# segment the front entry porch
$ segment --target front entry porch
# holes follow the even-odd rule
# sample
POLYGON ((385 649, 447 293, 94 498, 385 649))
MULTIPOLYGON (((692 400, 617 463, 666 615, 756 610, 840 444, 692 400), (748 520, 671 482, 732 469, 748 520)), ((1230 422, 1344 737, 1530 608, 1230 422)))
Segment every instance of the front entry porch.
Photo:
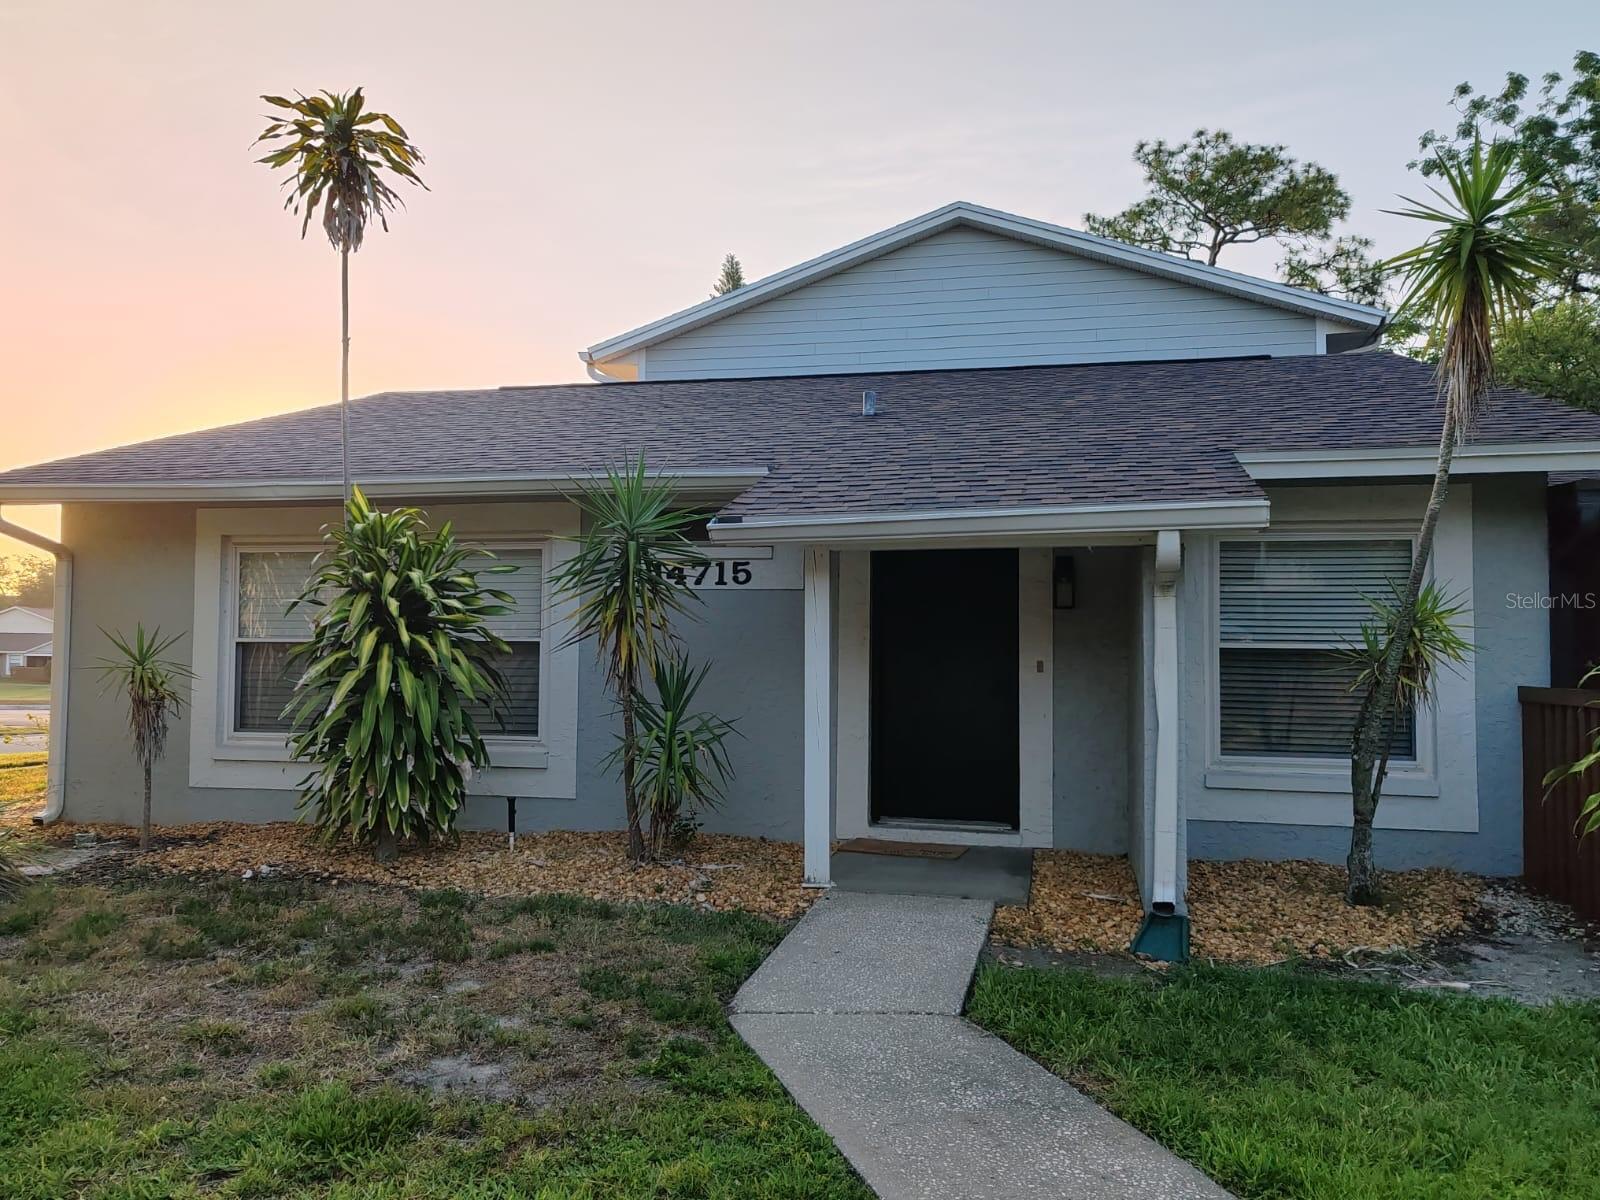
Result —
POLYGON ((851 843, 845 843, 831 854, 830 868, 833 887, 841 891, 875 894, 899 894, 947 897, 988 901, 998 905, 1026 906, 1030 895, 1034 852, 1030 849, 979 846, 957 847, 958 857, 951 858, 863 852, 846 848, 851 843))
POLYGON ((997 544, 994 538, 804 547, 804 784, 805 880, 811 886, 1026 902, 1029 850, 1054 847, 1129 854, 1152 926, 1184 922, 1179 861, 1177 583, 1181 563, 1181 537, 1169 530, 997 544), (953 861, 836 851, 835 842, 860 838, 966 847, 969 854, 953 861), (1073 560, 1092 581, 1089 605, 1073 603, 1073 560))

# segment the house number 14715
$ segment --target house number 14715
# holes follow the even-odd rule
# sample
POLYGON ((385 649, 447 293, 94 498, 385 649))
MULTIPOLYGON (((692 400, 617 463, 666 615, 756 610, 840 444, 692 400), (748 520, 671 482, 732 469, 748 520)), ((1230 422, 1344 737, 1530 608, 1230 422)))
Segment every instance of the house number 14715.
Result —
POLYGON ((718 559, 687 567, 674 567, 669 572, 676 582, 696 588, 745 587, 750 585, 754 578, 751 561, 718 559))

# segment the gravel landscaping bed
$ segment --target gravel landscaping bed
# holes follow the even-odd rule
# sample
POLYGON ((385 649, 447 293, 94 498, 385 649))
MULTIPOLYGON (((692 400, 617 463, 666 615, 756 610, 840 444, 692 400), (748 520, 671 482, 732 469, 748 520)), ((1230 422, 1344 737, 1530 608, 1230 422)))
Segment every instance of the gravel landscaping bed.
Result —
MULTIPOLYGON (((218 822, 160 828, 155 848, 140 864, 163 872, 279 873, 429 889, 452 888, 490 896, 568 894, 615 902, 656 902, 682 904, 715 911, 741 910, 781 920, 799 917, 816 897, 815 891, 802 888, 803 852, 799 844, 717 835, 697 835, 683 860, 638 868, 627 861, 625 834, 618 832, 555 832, 519 835, 513 852, 502 833, 462 832, 455 841, 403 848, 398 860, 384 865, 375 861, 370 850, 323 842, 309 826, 292 823, 252 824, 218 822)), ((59 826, 63 839, 88 830, 103 838, 128 839, 134 831, 122 826, 74 824, 59 826)))
MULTIPOLYGON (((1297 956, 1324 958, 1355 948, 1386 950, 1411 949, 1460 931, 1478 909, 1483 880, 1439 869, 1385 874, 1388 903, 1380 908, 1352 908, 1343 902, 1344 871, 1339 867, 1310 861, 1217 863, 1196 861, 1189 864, 1188 900, 1192 927, 1192 954, 1199 959, 1261 964, 1297 956)), ((1142 912, 1130 865, 1125 858, 1048 850, 1036 852, 1031 900, 1029 906, 997 909, 993 936, 1002 943, 1072 952, 1124 952, 1137 931, 1142 912)))

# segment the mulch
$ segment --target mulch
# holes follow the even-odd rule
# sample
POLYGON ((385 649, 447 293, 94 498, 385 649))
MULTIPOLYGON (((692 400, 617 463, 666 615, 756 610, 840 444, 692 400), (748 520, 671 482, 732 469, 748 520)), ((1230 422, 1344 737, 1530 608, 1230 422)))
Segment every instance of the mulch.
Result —
MULTIPOLYGON (((799 844, 711 834, 696 835, 683 859, 649 866, 633 866, 626 857, 626 835, 619 832, 560 832, 519 834, 512 852, 503 833, 461 832, 454 840, 404 847, 395 862, 377 863, 370 849, 323 841, 310 826, 293 823, 251 824, 213 822, 159 828, 151 852, 139 858, 139 866, 166 872, 261 872, 313 875, 332 880, 431 889, 456 889, 494 896, 569 893, 612 902, 652 902, 682 904, 713 910, 742 910, 781 920, 796 918, 810 906, 818 892, 802 887, 803 853, 799 844)), ((137 831, 114 825, 69 824, 56 827, 64 839, 88 829, 103 838, 127 839, 137 831)))
MULTIPOLYGON (((1343 902, 1344 870, 1334 865, 1304 860, 1273 862, 1252 861, 1189 863, 1188 898, 1194 958, 1260 965, 1295 957, 1328 958, 1358 948, 1381 951, 1413 949, 1462 930, 1479 910, 1484 880, 1439 869, 1384 874, 1385 905, 1355 909, 1343 902)), ((1055 850, 1036 851, 1033 886, 1029 906, 997 909, 993 937, 1002 943, 1071 952, 1126 952, 1143 915, 1130 864, 1125 858, 1055 850)))
MULTIPOLYGON (((621 832, 556 832, 519 835, 515 851, 508 850, 504 833, 463 832, 453 841, 403 848, 397 861, 380 865, 368 849, 324 841, 307 825, 212 822, 159 828, 152 851, 138 859, 139 866, 166 872, 292 873, 334 880, 428 889, 456 888, 492 896, 567 893, 608 901, 683 904, 710 910, 744 910, 781 921, 800 917, 821 893, 802 887, 803 853, 800 844, 712 834, 697 835, 682 860, 646 866, 628 863, 621 832)), ((1384 907, 1352 908, 1343 902, 1343 869, 1311 861, 1190 862, 1188 893, 1194 958, 1262 965, 1292 957, 1328 958, 1353 950, 1412 950, 1462 930, 1479 910, 1484 880, 1439 869, 1386 874, 1384 907)), ((1128 859, 1059 850, 1036 851, 1030 904, 996 909, 992 936, 997 943, 1067 952, 1126 953, 1143 915, 1128 859)), ((68 824, 54 827, 50 837, 63 840, 88 829, 105 838, 127 839, 134 832, 122 826, 68 824)))

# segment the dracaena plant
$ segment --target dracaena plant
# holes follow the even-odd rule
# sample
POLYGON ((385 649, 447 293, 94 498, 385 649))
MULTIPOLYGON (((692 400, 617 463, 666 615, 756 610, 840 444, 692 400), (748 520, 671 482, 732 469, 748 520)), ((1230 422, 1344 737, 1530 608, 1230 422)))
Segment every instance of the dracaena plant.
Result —
MULTIPOLYGON (((695 811, 714 807, 721 801, 723 788, 733 773, 725 742, 736 732, 733 723, 708 712, 695 710, 694 701, 709 670, 709 663, 694 668, 675 647, 659 654, 650 671, 653 690, 636 693, 635 782, 641 805, 650 815, 649 843, 652 857, 662 857, 681 818, 695 811)), ((610 759, 614 765, 625 751, 621 741, 610 759)))
POLYGON ((142 771, 143 799, 139 850, 149 850, 151 834, 153 765, 163 756, 170 720, 181 712, 184 700, 182 689, 194 675, 187 666, 167 656, 182 635, 162 635, 159 628, 147 632, 140 623, 132 636, 102 630, 115 652, 98 660, 97 666, 107 691, 121 692, 128 705, 128 732, 142 771))
POLYGON ((1494 332, 1530 309, 1548 281, 1559 274, 1564 263, 1559 249, 1529 230, 1550 207, 1534 180, 1518 173, 1514 148, 1502 143, 1485 148, 1475 140, 1469 155, 1438 165, 1446 189, 1433 189, 1437 204, 1415 202, 1395 214, 1423 222, 1432 229, 1421 244, 1385 262, 1385 270, 1401 277, 1406 288, 1400 315, 1418 322, 1441 349, 1436 376, 1442 418, 1435 474, 1419 527, 1410 572, 1397 594, 1391 634, 1374 666, 1376 679, 1353 732, 1351 762, 1352 819, 1346 898, 1350 904, 1370 905, 1382 902, 1373 849, 1373 830, 1387 765, 1386 730, 1390 729, 1400 676, 1412 644, 1412 630, 1456 451, 1491 398, 1495 375, 1494 332))
POLYGON ((553 593, 572 604, 572 642, 594 639, 609 688, 617 701, 622 725, 620 756, 630 859, 643 863, 649 856, 642 823, 644 809, 638 789, 637 702, 641 683, 671 642, 671 623, 696 596, 685 580, 685 569, 706 561, 688 535, 699 515, 674 507, 675 489, 671 480, 652 478, 643 456, 630 466, 607 470, 605 480, 581 487, 573 498, 584 516, 584 528, 572 557, 550 576, 553 593))
POLYGON ((343 527, 330 527, 306 588, 293 604, 313 610, 311 638, 291 651, 291 664, 301 672, 286 714, 293 720, 291 746, 296 757, 315 765, 301 785, 301 810, 331 837, 346 836, 375 844, 380 860, 394 856, 399 838, 429 839, 451 831, 464 801, 470 772, 490 763, 476 714, 498 720, 505 701, 505 683, 495 663, 511 649, 485 622, 507 611, 514 599, 479 577, 517 569, 493 562, 487 551, 457 541, 448 523, 434 531, 416 508, 375 511, 358 488, 352 490, 343 527))

